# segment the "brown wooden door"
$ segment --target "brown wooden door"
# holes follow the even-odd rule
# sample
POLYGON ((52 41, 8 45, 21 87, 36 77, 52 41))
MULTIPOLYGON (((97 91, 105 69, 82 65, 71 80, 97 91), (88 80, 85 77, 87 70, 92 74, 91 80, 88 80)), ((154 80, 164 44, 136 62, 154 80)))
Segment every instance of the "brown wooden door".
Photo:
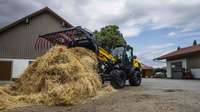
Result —
POLYGON ((12 66, 12 62, 10 61, 0 61, 0 80, 3 81, 7 81, 11 79, 11 75, 12 71, 11 73, 12 69, 11 71, 12 66))

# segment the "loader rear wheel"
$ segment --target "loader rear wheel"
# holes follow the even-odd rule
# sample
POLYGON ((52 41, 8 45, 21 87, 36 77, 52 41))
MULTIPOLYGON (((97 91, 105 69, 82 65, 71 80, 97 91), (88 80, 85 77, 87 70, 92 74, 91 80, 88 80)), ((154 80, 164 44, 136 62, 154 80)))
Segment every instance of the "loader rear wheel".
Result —
POLYGON ((142 78, 141 75, 142 74, 138 71, 136 71, 134 75, 136 76, 130 78, 129 80, 129 84, 132 86, 140 86, 142 78))
POLYGON ((115 89, 119 89, 124 88, 126 81, 126 74, 121 70, 113 70, 113 72, 112 70, 110 74, 111 76, 111 84, 115 89))

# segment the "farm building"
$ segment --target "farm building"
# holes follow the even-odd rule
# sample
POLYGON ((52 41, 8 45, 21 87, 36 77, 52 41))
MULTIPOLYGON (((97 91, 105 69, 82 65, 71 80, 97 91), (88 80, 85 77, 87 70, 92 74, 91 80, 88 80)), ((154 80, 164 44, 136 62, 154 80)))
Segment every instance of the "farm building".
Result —
POLYGON ((10 80, 13 78, 18 78, 21 73, 23 72, 27 65, 31 63, 35 58, 45 53, 46 49, 39 51, 35 50, 34 46, 37 39, 39 35, 62 30, 72 27, 72 25, 65 20, 50 9, 46 7, 25 17, 11 24, 0 29, 0 80, 10 80))
POLYGON ((141 77, 153 77, 154 71, 153 67, 143 64, 142 65, 143 76, 141 77))
POLYGON ((183 78, 183 71, 187 70, 188 71, 192 74, 193 78, 199 79, 200 77, 200 44, 196 44, 198 43, 195 41, 194 41, 193 45, 188 47, 182 48, 178 47, 176 51, 171 52, 156 59, 157 60, 161 60, 166 59, 167 63, 167 76, 168 78, 179 79, 183 78))

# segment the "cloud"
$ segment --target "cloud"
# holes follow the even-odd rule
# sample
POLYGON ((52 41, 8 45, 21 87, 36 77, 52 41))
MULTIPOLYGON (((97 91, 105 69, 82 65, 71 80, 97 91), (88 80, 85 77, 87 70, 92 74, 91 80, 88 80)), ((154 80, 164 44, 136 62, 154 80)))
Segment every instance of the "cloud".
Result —
POLYGON ((123 28, 124 27, 120 28, 123 35, 123 36, 129 38, 127 37, 132 37, 137 36, 141 33, 141 29, 136 27, 127 27, 123 28))
MULTIPOLYGON (((165 44, 159 44, 151 45, 147 47, 144 48, 138 52, 137 51, 137 55, 142 55, 140 56, 144 55, 149 54, 154 54, 160 52, 162 52, 163 51, 164 53, 163 49, 170 48, 170 47, 174 47, 176 45, 173 43, 167 43, 165 44)), ((157 57, 152 56, 155 58, 157 57)), ((159 56, 158 54, 157 56, 159 56)), ((152 57, 151 59, 153 59, 152 57)))
POLYGON ((54 10, 65 18, 70 22, 75 25, 79 25, 84 26, 92 30, 97 29, 109 24, 115 24, 119 26, 126 37, 134 37, 138 35, 144 31, 144 27, 148 27, 153 30, 165 28, 171 28, 171 27, 179 29, 183 31, 190 31, 196 28, 200 27, 200 17, 199 13, 200 7, 200 0, 192 0, 188 1, 184 0, 97 0, 37 0, 1 0, 0 9, 0 15, 1 19, 0 21, 0 25, 3 26, 17 19, 26 15, 31 12, 36 11, 36 10, 45 6, 48 6, 54 10))
POLYGON ((0 19, 1 17, 0 23, 0 27, 1 27, 10 23, 14 21, 16 21, 16 19, 18 19, 24 16, 24 15, 28 15, 31 12, 35 10, 39 10, 37 9, 40 5, 40 4, 34 1, 20 0, 0 0, 0 19))
POLYGON ((159 67, 164 66, 167 64, 162 62, 156 62, 152 60, 154 59, 165 54, 170 52, 174 50, 176 46, 174 43, 167 43, 165 44, 161 44, 151 45, 147 47, 140 50, 141 51, 136 52, 136 54, 141 60, 144 64, 150 65, 155 67, 159 67))
POLYGON ((168 36, 172 37, 176 36, 176 33, 175 32, 171 32, 167 34, 169 35, 168 36))
POLYGON ((157 45, 152 45, 147 48, 149 50, 154 50, 161 49, 174 46, 176 44, 172 43, 168 43, 159 45, 155 44, 157 45))
POLYGON ((200 32, 196 31, 189 32, 188 30, 188 32, 184 32, 178 31, 179 32, 174 33, 176 32, 171 32, 167 35, 170 37, 177 38, 189 38, 196 37, 200 37, 200 32))

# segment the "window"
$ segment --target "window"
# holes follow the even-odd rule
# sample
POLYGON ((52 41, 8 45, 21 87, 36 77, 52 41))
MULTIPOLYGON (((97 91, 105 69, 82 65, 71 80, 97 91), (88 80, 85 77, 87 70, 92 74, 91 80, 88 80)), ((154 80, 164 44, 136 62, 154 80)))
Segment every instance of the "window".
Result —
POLYGON ((175 62, 171 63, 172 72, 182 72, 182 62, 180 60, 179 62, 175 62))
POLYGON ((33 62, 35 61, 29 61, 28 65, 29 63, 29 65, 33 62))
POLYGON ((117 59, 122 59, 123 57, 124 47, 119 47, 115 48, 112 52, 112 54, 113 56, 119 58, 117 59))
POLYGON ((133 60, 132 59, 133 53, 132 55, 132 50, 130 49, 126 51, 126 54, 129 61, 133 60))

